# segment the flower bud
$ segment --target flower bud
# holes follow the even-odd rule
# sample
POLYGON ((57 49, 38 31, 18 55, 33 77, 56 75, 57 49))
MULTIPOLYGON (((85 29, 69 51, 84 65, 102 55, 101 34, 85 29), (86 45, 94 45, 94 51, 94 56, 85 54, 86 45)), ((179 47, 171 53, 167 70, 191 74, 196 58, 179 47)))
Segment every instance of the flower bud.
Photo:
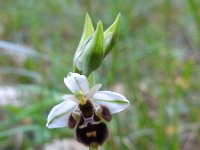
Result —
MULTIPOLYGON (((75 72, 77 72, 87 76, 89 76, 91 72, 92 72, 100 66, 104 57, 104 39, 102 22, 98 22, 98 24, 95 32, 91 35, 92 31, 91 33, 92 30, 88 29, 85 29, 85 39, 83 43, 80 42, 80 49, 79 51, 79 46, 75 55, 74 62, 74 68, 75 72), (88 30, 88 34, 87 32, 88 30)), ((86 20, 86 25, 89 29, 89 26, 87 26, 87 22, 86 20)))
POLYGON ((105 42, 105 50, 104 57, 108 54, 115 44, 117 40, 118 34, 120 23, 121 14, 119 13, 113 24, 104 32, 105 42))
POLYGON ((80 58, 82 58, 82 54, 85 46, 88 42, 90 37, 91 37, 94 32, 94 30, 91 19, 89 15, 89 14, 86 13, 85 22, 83 31, 82 36, 77 49, 74 57, 73 63, 74 71, 80 73, 81 75, 83 70, 82 67, 82 61, 84 61, 80 58))
POLYGON ((93 27, 92 22, 88 14, 86 14, 86 16, 84 28, 82 36, 75 54, 73 63, 74 71, 74 72, 88 76, 101 65, 102 62, 104 57, 108 54, 115 44, 117 40, 120 22, 120 17, 121 15, 119 14, 112 25, 103 33, 103 27, 102 22, 98 22, 95 32, 93 27))

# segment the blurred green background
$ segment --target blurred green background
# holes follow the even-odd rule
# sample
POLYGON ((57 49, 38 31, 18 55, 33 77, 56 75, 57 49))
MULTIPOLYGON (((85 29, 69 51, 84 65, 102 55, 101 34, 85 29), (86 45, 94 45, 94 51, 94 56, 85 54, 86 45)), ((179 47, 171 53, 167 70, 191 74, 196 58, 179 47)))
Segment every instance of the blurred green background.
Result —
POLYGON ((200 144, 200 69, 200 0, 156 0, 152 1, 144 0, 103 0, 99 1, 85 0, 76 1, 70 0, 0 0, 0 7, 0 150, 44 150, 46 145, 51 144, 57 140, 74 139, 73 130, 65 128, 50 130, 45 127, 47 115, 53 106, 62 100, 62 95, 69 92, 63 83, 63 79, 72 69, 73 56, 78 45, 82 32, 86 11, 90 14, 95 27, 98 20, 102 20, 105 28, 109 27, 120 11, 121 13, 121 24, 118 42, 100 68, 96 71, 97 81, 103 83, 103 89, 119 92, 127 96, 131 103, 128 109, 113 117, 112 122, 108 125, 110 130, 110 137, 101 149, 111 150, 199 150, 200 144))

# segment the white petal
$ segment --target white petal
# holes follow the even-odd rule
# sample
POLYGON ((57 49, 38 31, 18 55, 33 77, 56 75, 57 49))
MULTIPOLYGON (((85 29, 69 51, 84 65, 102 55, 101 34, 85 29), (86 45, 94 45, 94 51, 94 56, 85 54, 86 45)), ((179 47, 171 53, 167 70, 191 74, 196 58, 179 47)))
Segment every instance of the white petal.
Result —
POLYGON ((122 95, 121 94, 109 91, 99 91, 96 93, 95 94, 93 98, 94 103, 97 103, 95 104, 106 106, 111 112, 112 113, 116 113, 121 111, 125 109, 129 106, 129 101, 122 95))
POLYGON ((66 100, 59 104, 53 107, 53 108, 49 114, 47 120, 47 124, 45 125, 49 128, 56 128, 67 127, 68 125, 68 119, 71 113, 76 106, 78 104, 75 102, 70 100, 66 100))
POLYGON ((92 100, 94 95, 98 90, 99 92, 99 90, 102 86, 102 84, 97 84, 93 86, 89 91, 86 96, 88 99, 92 100))
POLYGON ((70 94, 65 94, 65 96, 64 94, 62 98, 65 100, 71 100, 77 103, 79 103, 79 100, 77 99, 76 98, 74 95, 70 94))
POLYGON ((89 91, 89 84, 87 78, 83 75, 81 75, 77 73, 69 73, 67 77, 65 79, 64 77, 64 82, 68 88, 72 93, 76 93, 75 92, 80 90, 83 91, 84 95, 85 94, 89 91))

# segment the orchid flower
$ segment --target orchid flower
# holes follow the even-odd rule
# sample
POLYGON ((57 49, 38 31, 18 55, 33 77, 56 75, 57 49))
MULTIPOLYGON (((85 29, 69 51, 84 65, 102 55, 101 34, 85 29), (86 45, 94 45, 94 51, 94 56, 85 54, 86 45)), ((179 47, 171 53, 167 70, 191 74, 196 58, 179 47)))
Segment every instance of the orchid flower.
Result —
POLYGON ((101 84, 94 85, 93 87, 89 88, 89 83, 86 76, 75 73, 69 73, 65 79, 64 77, 64 82, 68 88, 73 94, 67 94, 63 96, 64 101, 54 106, 48 116, 46 126, 49 128, 59 128, 64 127, 75 128, 76 132, 76 139, 87 146, 95 145, 102 145, 108 136, 108 130, 106 124, 107 121, 111 121, 112 117, 112 114, 117 113, 125 109, 129 106, 129 102, 126 97, 118 93, 109 91, 99 91, 102 86, 101 84))

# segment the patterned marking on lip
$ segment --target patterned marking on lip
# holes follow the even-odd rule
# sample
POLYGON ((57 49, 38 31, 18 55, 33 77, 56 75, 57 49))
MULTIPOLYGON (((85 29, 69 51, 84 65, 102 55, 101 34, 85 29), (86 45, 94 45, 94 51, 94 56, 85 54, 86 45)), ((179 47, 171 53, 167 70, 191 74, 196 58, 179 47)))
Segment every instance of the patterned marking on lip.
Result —
POLYGON ((86 132, 86 136, 89 137, 96 137, 96 131, 91 131, 93 132, 86 132))

